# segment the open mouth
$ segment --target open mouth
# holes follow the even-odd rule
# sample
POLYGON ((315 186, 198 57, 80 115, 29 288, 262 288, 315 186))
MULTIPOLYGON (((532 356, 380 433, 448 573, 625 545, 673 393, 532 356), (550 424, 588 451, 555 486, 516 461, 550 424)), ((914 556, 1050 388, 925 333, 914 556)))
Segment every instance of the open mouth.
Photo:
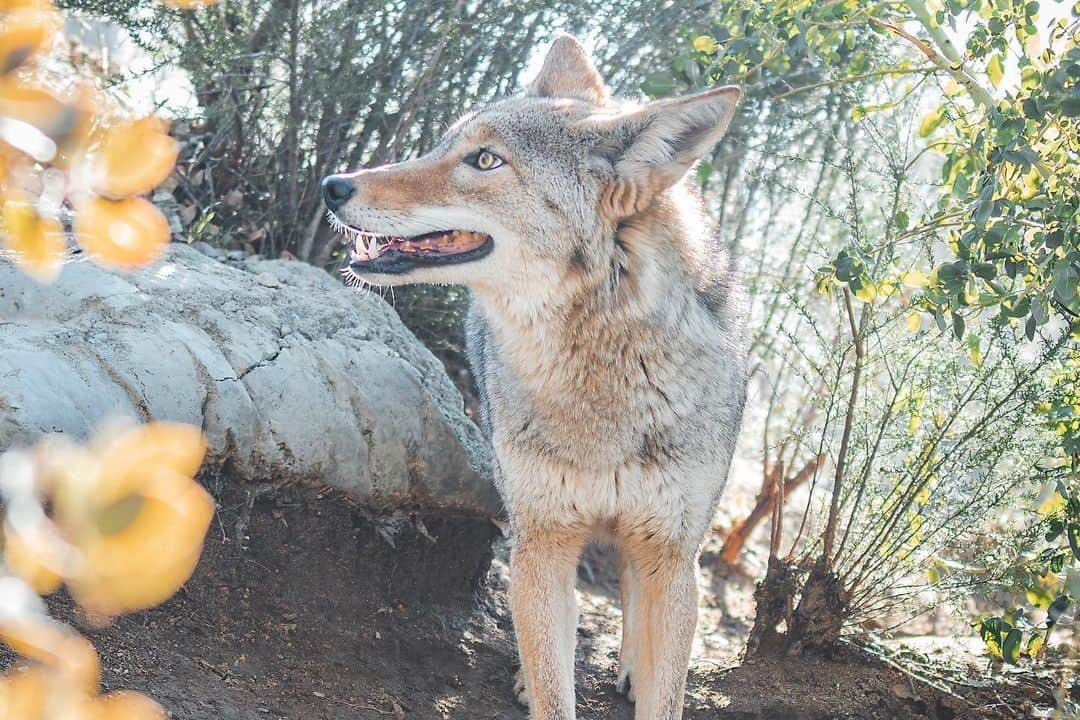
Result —
POLYGON ((487 234, 464 230, 451 230, 431 232, 411 237, 384 236, 371 233, 347 225, 334 223, 339 231, 347 236, 347 266, 356 272, 403 273, 416 267, 454 264, 477 260, 487 255, 493 249, 493 238, 487 234))

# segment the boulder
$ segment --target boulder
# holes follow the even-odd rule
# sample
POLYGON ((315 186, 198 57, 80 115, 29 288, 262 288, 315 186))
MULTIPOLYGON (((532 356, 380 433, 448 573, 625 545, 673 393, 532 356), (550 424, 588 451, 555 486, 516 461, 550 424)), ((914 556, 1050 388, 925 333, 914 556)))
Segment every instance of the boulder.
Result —
POLYGON ((208 466, 240 481, 280 483, 308 481, 330 484, 373 506, 415 504, 494 514, 500 505, 490 481, 490 451, 478 428, 464 415, 461 398, 438 361, 402 324, 393 309, 376 294, 348 289, 325 271, 299 262, 258 260, 224 263, 183 244, 173 244, 161 262, 132 274, 117 274, 74 255, 54 285, 40 285, 0 257, 0 449, 31 443, 44 434, 57 431, 82 440, 103 422, 118 416, 179 421, 203 427, 209 442, 208 466))

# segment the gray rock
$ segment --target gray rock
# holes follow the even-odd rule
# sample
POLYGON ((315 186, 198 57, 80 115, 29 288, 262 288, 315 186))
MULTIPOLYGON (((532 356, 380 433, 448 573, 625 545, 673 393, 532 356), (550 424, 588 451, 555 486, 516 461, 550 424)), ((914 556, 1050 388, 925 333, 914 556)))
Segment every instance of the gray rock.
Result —
POLYGON ((216 247, 215 247, 204 241, 197 241, 190 243, 190 246, 206 256, 217 259, 223 259, 226 255, 226 250, 216 247))
POLYGON ((181 421, 201 426, 208 436, 210 468, 227 464, 231 476, 250 481, 312 481, 329 483, 375 505, 413 502, 496 513, 499 503, 490 481, 490 452, 477 427, 463 414, 462 401, 438 360, 411 335, 388 305, 375 294, 350 291, 325 272, 300 262, 262 260, 223 264, 186 245, 173 244, 160 264, 128 275, 114 274, 77 257, 68 263, 56 285, 39 285, 0 257, 0 449, 29 443, 47 432, 63 432, 82 440, 105 419, 116 416, 181 421))

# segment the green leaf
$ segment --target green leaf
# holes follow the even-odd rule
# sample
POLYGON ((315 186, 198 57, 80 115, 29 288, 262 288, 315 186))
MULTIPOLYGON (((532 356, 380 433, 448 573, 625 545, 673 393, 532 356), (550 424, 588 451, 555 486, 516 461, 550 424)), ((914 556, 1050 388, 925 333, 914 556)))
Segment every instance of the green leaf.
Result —
POLYGON ((699 162, 697 169, 697 177, 699 185, 705 186, 714 171, 714 168, 710 162, 702 160, 704 161, 699 162))
POLYGON ((995 88, 999 86, 1003 78, 1004 70, 1002 60, 1000 53, 995 53, 988 63, 986 70, 991 83, 995 88))
POLYGON ((1066 595, 1060 595, 1053 601, 1047 610, 1047 620, 1048 624, 1055 624, 1070 605, 1070 598, 1066 595))
POLYGON ((906 230, 909 224, 909 218, 906 212, 901 210, 896 212, 893 218, 893 225, 901 231, 906 230))
POLYGON ((1042 297, 1034 297, 1032 303, 1031 310, 1032 316, 1040 327, 1049 321, 1049 304, 1046 298, 1042 297))
POLYGON ((1022 638, 1022 631, 1018 628, 1012 628, 1007 633, 1002 644, 1002 655, 1005 662, 1011 664, 1015 664, 1019 661, 1022 638))
POLYGON ((1059 107, 1062 114, 1068 117, 1075 117, 1080 116, 1080 97, 1070 96, 1065 98, 1060 102, 1059 107))
POLYGON ((952 313, 952 327, 955 336, 958 340, 964 338, 965 326, 965 322, 962 316, 958 313, 952 313))
POLYGON ((1075 559, 1080 559, 1080 524, 1074 523, 1068 523, 1066 535, 1069 545, 1075 559))
POLYGON ((669 95, 673 93, 677 86, 675 79, 670 75, 663 73, 655 73, 650 75, 642 82, 640 87, 645 94, 651 97, 661 97, 669 95))
POLYGON ((1002 617, 988 617, 982 619, 979 623, 979 630, 980 636, 986 646, 992 655, 996 657, 1001 657, 1002 653, 1001 645, 1002 621, 1002 617))
POLYGON ((1052 274, 1052 282, 1055 294, 1062 303, 1069 303, 1077 294, 1077 287, 1080 282, 1080 274, 1068 259, 1061 259, 1054 263, 1052 274))

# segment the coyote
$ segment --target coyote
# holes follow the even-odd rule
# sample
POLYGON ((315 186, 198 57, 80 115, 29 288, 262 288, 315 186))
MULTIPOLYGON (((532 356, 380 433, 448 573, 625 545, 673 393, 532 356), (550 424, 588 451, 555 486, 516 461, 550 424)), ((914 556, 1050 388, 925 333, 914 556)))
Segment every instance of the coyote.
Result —
POLYGON ((729 472, 744 403, 746 357, 741 338, 745 302, 686 177, 699 158, 711 150, 728 127, 741 93, 733 86, 642 104, 615 102, 583 47, 570 35, 555 39, 538 75, 525 92, 460 118, 431 152, 414 160, 325 178, 323 189, 332 224, 346 235, 350 253, 342 272, 351 284, 451 283, 468 286, 472 300, 466 324, 467 347, 482 407, 480 422, 495 447, 495 479, 508 511, 511 542, 509 598, 522 666, 515 689, 535 719, 574 719, 575 577, 581 551, 591 539, 615 544, 619 552, 623 627, 617 688, 636 702, 635 719, 680 719, 698 604, 698 554, 729 472))

